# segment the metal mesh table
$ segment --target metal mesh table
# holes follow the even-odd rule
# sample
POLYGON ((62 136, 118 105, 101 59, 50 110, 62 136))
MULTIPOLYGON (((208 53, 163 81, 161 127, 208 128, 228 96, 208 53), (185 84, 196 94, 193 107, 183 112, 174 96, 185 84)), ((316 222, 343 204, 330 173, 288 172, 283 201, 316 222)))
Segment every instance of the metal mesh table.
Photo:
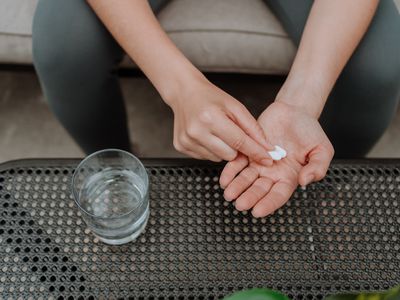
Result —
POLYGON ((262 219, 253 219, 249 213, 238 213, 229 202, 224 201, 218 183, 220 166, 187 160, 144 160, 152 181, 150 194, 151 214, 146 231, 134 242, 121 246, 109 246, 101 243, 86 229, 70 193, 70 180, 78 160, 21 160, 0 165, 0 298, 65 299, 218 299, 234 291, 251 287, 270 287, 282 291, 294 299, 322 299, 326 294, 349 291, 386 289, 400 282, 400 160, 335 161, 326 178, 320 182, 296 191, 289 202, 272 216, 262 219))

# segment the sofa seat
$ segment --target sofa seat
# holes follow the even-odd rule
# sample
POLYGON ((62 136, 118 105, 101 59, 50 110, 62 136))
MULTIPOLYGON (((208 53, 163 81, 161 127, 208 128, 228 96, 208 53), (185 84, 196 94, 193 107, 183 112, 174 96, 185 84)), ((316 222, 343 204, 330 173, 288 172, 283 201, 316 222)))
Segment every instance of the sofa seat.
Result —
MULTIPOLYGON (((290 67, 296 49, 279 22, 262 0, 171 0, 158 15, 161 24, 171 38, 187 57, 202 71, 262 74, 286 74, 290 67)), ((2 0, 2 7, 0 21, 0 64, 32 64, 31 38, 32 26, 32 20, 37 0, 2 0)), ((124 68, 135 68, 135 65, 127 56, 120 66, 124 68)))

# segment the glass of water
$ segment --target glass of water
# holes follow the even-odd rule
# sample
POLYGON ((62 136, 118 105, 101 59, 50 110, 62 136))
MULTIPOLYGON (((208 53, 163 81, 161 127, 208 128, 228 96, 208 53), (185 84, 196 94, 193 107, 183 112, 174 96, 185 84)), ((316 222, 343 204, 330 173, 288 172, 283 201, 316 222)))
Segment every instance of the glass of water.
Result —
POLYGON ((148 198, 149 180, 146 170, 140 160, 128 152, 116 149, 106 149, 92 154, 87 157, 79 164, 74 173, 72 181, 72 188, 75 201, 81 212, 84 220, 93 233, 103 242, 112 245, 118 245, 126 243, 135 239, 145 228, 149 215, 149 202, 148 198))

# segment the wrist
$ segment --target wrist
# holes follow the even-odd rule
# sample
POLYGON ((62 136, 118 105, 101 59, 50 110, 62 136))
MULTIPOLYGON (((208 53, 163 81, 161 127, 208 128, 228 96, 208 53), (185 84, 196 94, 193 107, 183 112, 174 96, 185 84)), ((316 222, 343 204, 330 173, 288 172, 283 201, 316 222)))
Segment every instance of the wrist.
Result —
POLYGON ((162 98, 166 104, 172 107, 180 103, 184 97, 181 95, 186 94, 186 91, 193 89, 198 85, 202 83, 208 82, 205 76, 197 69, 193 66, 189 66, 186 68, 181 69, 176 72, 171 73, 168 79, 165 79, 164 84, 159 87, 156 87, 162 98))
POLYGON ((323 109, 330 91, 325 88, 317 77, 301 76, 295 76, 289 73, 289 75, 276 97, 275 102, 283 102, 292 106, 294 106, 300 109, 306 113, 318 119, 323 109))

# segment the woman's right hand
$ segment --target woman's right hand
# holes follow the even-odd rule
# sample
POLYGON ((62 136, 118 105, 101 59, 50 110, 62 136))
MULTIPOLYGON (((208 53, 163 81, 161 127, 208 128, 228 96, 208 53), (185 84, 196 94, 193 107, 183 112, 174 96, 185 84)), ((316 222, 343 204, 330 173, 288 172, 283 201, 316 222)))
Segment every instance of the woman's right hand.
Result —
POLYGON ((209 159, 214 161, 227 160, 233 160, 239 151, 257 161, 263 160, 267 164, 272 162, 267 153, 269 148, 262 131, 256 121, 242 104, 209 82, 177 48, 159 24, 147 0, 136 1, 122 0, 116 5, 107 0, 88 0, 91 6, 113 36, 151 81, 166 102, 173 109, 175 117, 174 132, 174 145, 177 150, 199 159, 209 159))
POLYGON ((266 165, 272 165, 272 160, 266 151, 274 149, 267 141, 263 131, 260 126, 243 104, 238 101, 222 90, 211 83, 207 79, 203 78, 188 86, 186 86, 180 89, 178 94, 166 101, 171 107, 174 113, 174 138, 173 143, 175 148, 179 151, 192 157, 199 159, 206 159, 218 162, 222 160, 231 161, 237 156, 238 152, 240 152, 252 159, 266 165))

